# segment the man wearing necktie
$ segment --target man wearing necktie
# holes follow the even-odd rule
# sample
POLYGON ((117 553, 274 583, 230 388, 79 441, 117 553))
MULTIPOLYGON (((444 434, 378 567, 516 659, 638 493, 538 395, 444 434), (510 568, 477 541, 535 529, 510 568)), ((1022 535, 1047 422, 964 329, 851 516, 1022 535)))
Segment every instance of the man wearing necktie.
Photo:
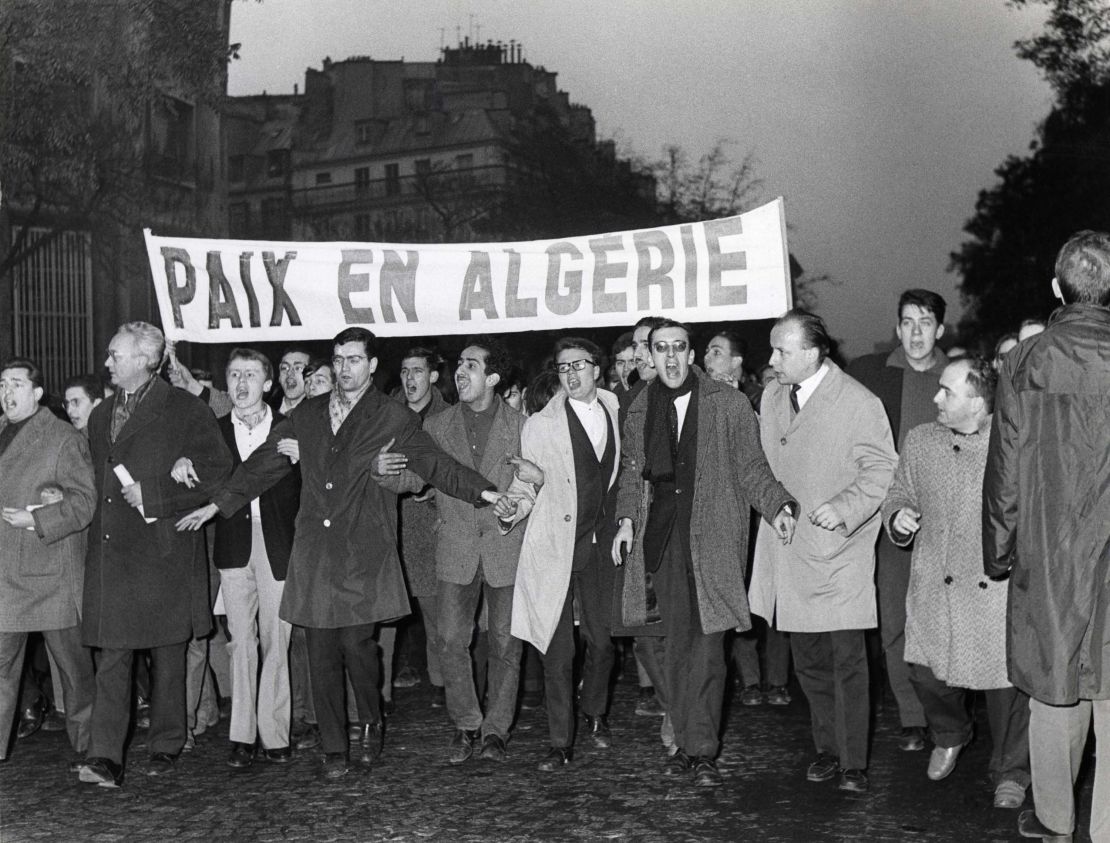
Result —
POLYGON ((749 506, 760 512, 783 542, 791 541, 796 502, 771 472, 758 441, 758 423, 747 399, 738 391, 713 380, 692 365, 695 354, 687 326, 666 319, 650 334, 649 341, 658 376, 630 405, 626 419, 616 515, 619 528, 612 547, 613 562, 619 565, 628 550, 622 598, 623 623, 643 623, 647 613, 645 582, 652 579, 667 642, 665 676, 678 751, 664 764, 664 776, 691 775, 696 786, 716 786, 722 783, 716 764, 725 673, 723 638, 725 630, 751 627, 744 581, 748 547, 749 506), (646 482, 653 492, 645 523, 634 523, 646 482))
POLYGON ((766 527, 759 530, 751 586, 752 611, 790 634, 796 673, 809 702, 817 757, 806 772, 808 781, 827 781, 841 772, 839 789, 858 793, 867 790, 868 674, 864 630, 877 624, 874 581, 875 543, 881 525, 878 511, 893 477, 896 459, 890 427, 881 402, 828 358, 830 341, 822 319, 801 310, 792 310, 777 321, 771 332, 772 358, 776 379, 766 387, 761 407, 761 440, 771 469, 798 497, 802 511, 794 541, 785 546, 766 527))

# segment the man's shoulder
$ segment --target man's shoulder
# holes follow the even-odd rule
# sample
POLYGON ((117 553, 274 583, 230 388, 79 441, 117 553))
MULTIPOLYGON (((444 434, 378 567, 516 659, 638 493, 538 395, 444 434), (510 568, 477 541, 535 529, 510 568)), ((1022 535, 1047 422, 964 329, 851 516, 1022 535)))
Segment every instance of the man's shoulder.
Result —
POLYGON ((895 366, 888 366, 888 360, 891 352, 876 352, 870 354, 862 355, 852 360, 845 369, 846 373, 857 380, 865 384, 870 380, 874 380, 882 378, 897 378, 901 376, 901 369, 895 366))

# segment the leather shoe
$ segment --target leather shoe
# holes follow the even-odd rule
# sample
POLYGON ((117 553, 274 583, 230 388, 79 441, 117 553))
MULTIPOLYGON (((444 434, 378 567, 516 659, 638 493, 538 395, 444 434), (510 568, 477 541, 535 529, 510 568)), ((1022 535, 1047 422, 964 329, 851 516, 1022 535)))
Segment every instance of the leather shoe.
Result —
POLYGON ((764 698, 761 688, 758 684, 751 684, 743 688, 740 697, 741 704, 745 706, 757 706, 763 704, 764 698))
POLYGON ((1031 838, 1039 838, 1050 843, 1072 843, 1073 833, 1058 833, 1049 829, 1040 822, 1036 815, 1035 810, 1027 809, 1020 813, 1018 819, 1018 830, 1022 837, 1031 838))
POLYGON ((248 768, 253 764, 254 754, 253 746, 245 743, 237 742, 232 742, 230 753, 226 764, 233 769, 244 769, 248 768))
POLYGON ((495 734, 489 734, 484 737, 480 754, 481 759, 486 761, 503 762, 506 760, 506 745, 504 739, 495 734))
POLYGON ((168 775, 174 772, 176 768, 176 761, 175 757, 167 753, 161 752, 153 752, 142 770, 145 775, 153 777, 168 775))
POLYGON ((326 753, 322 768, 322 775, 327 779, 332 780, 336 780, 345 776, 348 771, 347 758, 344 753, 326 753))
POLYGON ((1026 787, 1014 780, 1002 780, 997 786, 995 790, 993 804, 995 808, 1014 809, 1021 807, 1026 797, 1026 787))
POLYGON ((838 790, 857 793, 864 793, 868 791, 869 787, 869 781, 867 775, 862 769, 846 769, 842 772, 838 786, 838 790))
POLYGON ((123 778, 123 766, 106 758, 100 757, 86 758, 79 771, 79 781, 86 783, 98 784, 99 786, 115 788, 120 786, 123 778))
POLYGON ((563 767, 571 764, 572 758, 572 752, 570 747, 551 747, 547 753, 537 766, 537 769, 543 772, 555 772, 563 767))
POLYGON ((23 739, 32 735, 40 729, 43 724, 45 716, 45 710, 43 700, 40 698, 21 712, 20 719, 17 731, 17 739, 23 739))
POLYGON ((383 733, 382 722, 374 723, 365 723, 361 725, 359 737, 359 754, 356 762, 361 766, 369 767, 381 757, 383 742, 383 733))
POLYGON ((827 753, 820 753, 815 761, 808 766, 806 776, 807 780, 811 782, 822 782, 830 780, 836 775, 839 769, 839 762, 837 758, 827 753))
POLYGON ((447 761, 451 764, 461 764, 470 759, 474 751, 474 744, 477 739, 477 730, 470 730, 460 729, 455 732, 448 750, 447 761))
POLYGON ((612 743, 611 736, 611 732, 605 715, 595 717, 590 715, 585 715, 586 726, 590 740, 594 746, 599 749, 605 749, 610 748, 612 743))
POLYGON ((959 755, 966 744, 959 744, 951 747, 934 747, 931 753, 927 770, 927 777, 933 781, 939 781, 951 774, 955 767, 959 755))
POLYGON ((923 727, 904 727, 901 731, 899 737, 899 749, 903 751, 922 751, 925 747, 925 731, 923 727))
POLYGON ((64 731, 67 726, 66 715, 62 712, 60 712, 51 706, 49 712, 46 714, 42 724, 42 730, 48 732, 53 732, 64 731))
POLYGON ((70 773, 79 773, 82 767, 86 765, 86 758, 82 755, 78 755, 68 762, 67 768, 70 773))
POLYGON ((772 686, 767 692, 765 699, 767 703, 771 705, 784 706, 789 704, 792 700, 788 690, 785 686, 772 686))
POLYGON ((279 748, 273 749, 263 748, 259 755, 260 759, 270 763, 279 764, 286 764, 291 763, 294 759, 292 748, 288 746, 279 748))
POLYGON ((716 787, 722 785, 723 781, 716 764, 712 757, 698 756, 691 759, 693 772, 693 785, 700 787, 716 787))
POLYGON ((669 757, 664 764, 662 770, 662 775, 666 777, 675 777, 685 775, 690 771, 692 764, 690 757, 682 750, 678 749, 675 754, 669 757))

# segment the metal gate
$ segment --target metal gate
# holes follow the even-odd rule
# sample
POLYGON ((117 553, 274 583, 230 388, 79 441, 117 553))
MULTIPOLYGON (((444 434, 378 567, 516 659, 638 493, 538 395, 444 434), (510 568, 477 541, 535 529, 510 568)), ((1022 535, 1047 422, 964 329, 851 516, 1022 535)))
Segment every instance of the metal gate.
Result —
MULTIPOLYGON (((16 354, 31 358, 43 371, 47 392, 60 396, 63 383, 69 377, 95 370, 93 358, 92 268, 90 235, 84 232, 65 232, 20 263, 14 270, 14 346, 16 354)), ((31 229, 29 238, 32 244, 47 234, 45 229, 31 229)))

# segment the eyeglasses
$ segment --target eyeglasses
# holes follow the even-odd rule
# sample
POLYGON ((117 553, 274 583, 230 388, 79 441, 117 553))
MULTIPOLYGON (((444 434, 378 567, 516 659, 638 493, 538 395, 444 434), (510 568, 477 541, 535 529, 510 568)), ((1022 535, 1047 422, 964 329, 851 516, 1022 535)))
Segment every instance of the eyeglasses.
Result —
POLYGON ((669 355, 670 353, 681 354, 687 351, 689 344, 687 341, 680 340, 669 343, 665 341, 657 341, 652 344, 654 352, 663 355, 669 355))
POLYGON ((557 363, 556 369, 559 374, 568 374, 572 369, 577 372, 581 372, 589 366, 596 365, 595 361, 591 359, 581 359, 569 362, 557 363))
POLYGON ((279 366, 279 372, 284 373, 292 372, 303 373, 306 364, 302 363, 281 363, 279 366))
POLYGON ((368 359, 363 355, 351 355, 346 357, 340 356, 336 356, 332 358, 332 367, 337 370, 341 368, 346 364, 353 367, 368 359))

